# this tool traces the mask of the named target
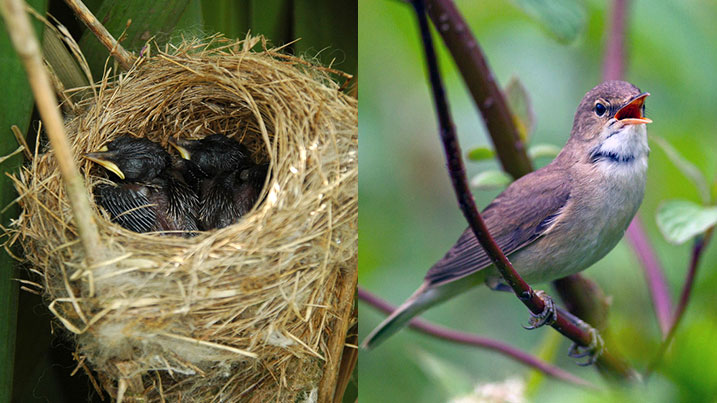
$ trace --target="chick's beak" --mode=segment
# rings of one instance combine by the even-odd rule
[[[107,151],[99,151],[101,152],[87,153],[83,157],[98,164],[117,175],[120,179],[125,179],[125,175],[121,170],[116,163],[112,162],[110,158],[113,154]]]
[[[625,124],[634,125],[652,123],[651,119],[644,117],[642,113],[643,109],[643,105],[646,97],[650,95],[649,93],[645,92],[638,95],[617,111],[614,118]]]
[[[190,160],[191,155],[189,151],[184,147],[179,145],[176,140],[170,138],[168,141],[169,144],[178,151],[180,155],[183,159]]]

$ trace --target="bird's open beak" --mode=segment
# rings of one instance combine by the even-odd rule
[[[190,153],[186,148],[179,145],[176,140],[170,138],[168,141],[169,144],[178,151],[180,155],[183,159],[190,160]]]
[[[643,105],[646,97],[650,95],[649,93],[645,92],[636,96],[620,109],[618,111],[615,115],[616,119],[625,124],[629,124],[631,125],[652,123],[651,119],[647,118],[642,115]]]
[[[121,169],[113,162],[106,158],[111,153],[107,151],[107,147],[103,147],[100,152],[88,153],[84,154],[84,158],[85,158],[98,164],[117,175],[121,179],[125,180],[125,176]]]

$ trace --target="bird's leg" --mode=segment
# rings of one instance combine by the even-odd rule
[[[575,343],[573,343],[569,349],[568,354],[570,357],[578,359],[584,357],[588,357],[587,361],[583,362],[575,362],[581,366],[588,366],[594,364],[603,352],[605,347],[604,342],[598,331],[588,324],[575,316],[567,313],[566,318],[582,329],[590,334],[591,338],[590,344],[586,347],[582,347]],[[561,311],[561,316],[565,313]]]
[[[524,328],[530,330],[538,328],[545,325],[552,325],[557,319],[557,312],[556,307],[551,297],[541,290],[537,290],[533,293],[544,302],[544,310],[539,314],[530,313],[531,315],[528,326],[523,325]]]

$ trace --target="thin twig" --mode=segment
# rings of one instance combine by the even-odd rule
[[[452,0],[427,0],[427,10],[435,27],[449,50],[485,122],[489,134],[495,146],[496,153],[505,171],[516,179],[532,171],[532,165],[520,136],[511,112],[504,96],[488,66],[486,59],[476,39]]]
[[[646,370],[646,376],[650,375],[661,361],[672,342],[683,317],[690,299],[700,261],[706,246],[710,241],[714,232],[715,227],[711,227],[702,235],[695,239],[685,282],[672,322],[671,326],[655,357]]]
[[[593,384],[522,351],[500,341],[446,328],[415,317],[409,324],[409,327],[440,339],[446,340],[466,345],[492,350],[540,371],[549,376],[580,386],[596,388]],[[396,310],[394,306],[365,290],[359,287],[358,292],[359,299],[385,313],[390,313]]]
[[[671,322],[672,302],[663,269],[645,232],[639,216],[635,216],[626,233],[627,239],[635,252],[643,270],[651,296],[656,317],[663,336],[667,334]],[[625,36],[626,24],[629,8],[629,0],[615,0],[608,23],[610,27],[607,40],[603,66],[603,80],[620,80],[624,78],[626,54],[625,47]]]
[[[89,264],[100,260],[96,252],[100,244],[98,232],[90,205],[88,195],[81,176],[75,164],[69,142],[65,134],[63,122],[53,88],[43,64],[39,43],[32,28],[22,0],[2,0],[0,11],[1,11],[14,46],[26,70],[40,115],[45,125],[47,134],[54,152],[67,190],[74,214],[74,219],[78,227],[81,239]]]
[[[492,238],[476,206],[468,185],[459,144],[443,87],[424,6],[423,0],[413,0],[412,3],[417,14],[428,67],[429,75],[439,122],[439,129],[453,186],[461,209],[477,239],[505,280],[522,302],[537,316],[545,310],[545,303],[520,276]],[[557,312],[555,321],[551,326],[580,346],[589,347],[593,341],[590,333],[569,320]],[[598,365],[626,379],[634,378],[634,373],[625,363],[618,360],[606,350],[598,359]]]
[[[109,51],[110,55],[114,57],[122,68],[126,71],[129,70],[135,58],[120,45],[109,32],[84,4],[81,0],[65,0],[65,3],[74,11],[76,15]]]

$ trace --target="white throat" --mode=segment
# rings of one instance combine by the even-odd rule
[[[605,126],[599,136],[601,143],[591,151],[591,161],[600,164],[605,164],[630,165],[634,163],[645,164],[649,151],[645,124],[633,125],[624,125],[617,121],[613,121]]]

